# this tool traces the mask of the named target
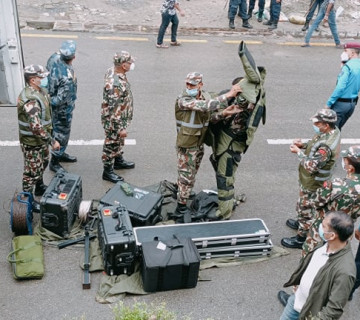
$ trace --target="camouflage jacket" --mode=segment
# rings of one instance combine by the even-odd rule
[[[39,91],[27,84],[18,97],[17,106],[19,129],[19,138],[21,143],[32,146],[36,146],[51,143],[52,124],[51,119],[50,99],[46,91],[42,89]]]
[[[59,107],[65,105],[69,105],[74,107],[75,101],[77,97],[77,79],[75,75],[74,70],[72,66],[64,62],[64,61],[61,57],[56,63],[56,58],[52,63],[52,67],[48,76],[48,88],[51,99],[51,107]],[[48,65],[51,65],[48,60]]]
[[[133,97],[130,85],[125,74],[120,74],[115,73],[114,67],[108,69],[105,75],[103,94],[102,108],[101,113],[101,118],[103,123],[110,122],[114,125],[119,129],[126,129],[130,124],[132,120],[133,116]]]
[[[318,189],[314,195],[310,200],[309,204],[318,211],[320,211],[320,217],[324,217],[325,213],[329,211],[342,211],[350,215],[355,221],[359,215],[360,207],[360,174],[354,174],[347,178],[334,178],[331,183],[325,182],[323,187]]]

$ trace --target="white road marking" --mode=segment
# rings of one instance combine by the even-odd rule
[[[79,139],[81,140],[70,140],[68,145],[83,146],[92,146],[103,145],[104,141],[104,139],[85,140]],[[0,141],[0,146],[5,147],[13,147],[18,146],[20,145],[19,141]],[[136,145],[136,139],[125,139],[125,145]]]
[[[267,143],[270,145],[291,145],[294,139],[267,139]],[[341,139],[341,144],[360,144],[360,139]],[[307,141],[311,139],[309,139],[302,139],[302,141]]]

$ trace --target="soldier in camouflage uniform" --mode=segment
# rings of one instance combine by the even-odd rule
[[[52,155],[50,163],[50,170],[55,172],[62,168],[59,162],[76,162],[77,158],[66,153],[65,151],[67,147],[70,135],[73,111],[75,107],[75,101],[77,97],[77,81],[72,64],[73,60],[75,59],[76,43],[71,40],[64,41],[59,51],[60,54],[54,53],[49,59],[47,63],[47,67],[50,73],[48,77],[48,87],[51,101],[53,128],[53,138],[61,142],[61,148],[57,151],[52,151]]]
[[[311,118],[316,135],[308,143],[303,143],[300,139],[296,139],[290,147],[290,151],[297,154],[300,162],[299,169],[300,196],[297,203],[297,207],[298,219],[287,219],[286,224],[291,228],[297,230],[297,235],[290,238],[284,238],[280,241],[282,245],[289,248],[301,248],[307,236],[310,226],[313,221],[313,213],[309,201],[318,188],[322,186],[324,182],[330,179],[332,175],[332,170],[339,153],[340,143],[340,131],[335,125],[337,118],[336,114],[333,110],[327,109],[321,109]]]
[[[261,120],[265,123],[265,94],[264,83],[266,71],[263,67],[257,67],[250,53],[247,49],[245,43],[241,42],[239,49],[239,55],[246,73],[245,78],[238,78],[233,81],[233,84],[239,84],[243,91],[233,99],[228,101],[229,105],[235,104],[240,112],[228,117],[222,112],[215,113],[211,116],[209,129],[206,143],[212,145],[213,153],[210,158],[216,173],[216,177],[218,193],[218,209],[207,215],[208,220],[221,220],[230,218],[235,205],[235,175],[242,156],[247,150],[253,139],[255,133]]]
[[[21,147],[24,157],[24,169],[22,183],[23,191],[33,193],[35,185],[35,195],[40,196],[45,192],[46,186],[43,181],[43,174],[49,162],[49,145],[52,145],[53,149],[58,149],[60,146],[58,142],[52,138],[52,127],[50,103],[50,98],[46,90],[42,87],[45,86],[44,79],[46,79],[47,73],[43,67],[39,65],[30,65],[24,68],[24,73],[26,85],[18,97],[17,106],[19,129],[19,138]],[[34,210],[39,210],[39,204],[35,202]]]
[[[105,75],[103,94],[103,99],[101,113],[101,119],[103,127],[105,131],[105,139],[103,147],[102,160],[104,167],[102,179],[115,183],[124,179],[115,173],[112,169],[130,169],[135,167],[135,163],[125,160],[122,155],[125,137],[127,137],[127,129],[131,122],[133,117],[133,98],[130,85],[125,74],[135,68],[134,60],[129,53],[125,51],[114,54],[114,66],[108,69]]]
[[[191,211],[186,205],[195,182],[195,177],[204,154],[204,149],[203,144],[206,132],[209,124],[210,112],[214,112],[228,107],[227,100],[237,95],[241,90],[240,85],[234,85],[230,91],[225,94],[213,98],[210,94],[203,90],[202,74],[195,72],[187,74],[186,81],[186,88],[183,92],[177,99],[175,105],[175,113],[177,129],[177,138],[176,142],[178,165],[177,163],[178,173],[178,191],[177,198],[178,204],[175,212],[172,217],[178,222],[191,222]],[[239,112],[232,106],[223,112]]]

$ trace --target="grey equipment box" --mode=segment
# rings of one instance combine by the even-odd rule
[[[141,243],[151,241],[156,238],[165,239],[171,238],[174,234],[183,237],[189,237],[193,240],[203,260],[206,258],[206,252],[210,253],[210,257],[214,257],[216,250],[219,252],[229,252],[229,257],[240,247],[253,247],[253,252],[250,249],[244,250],[248,253],[255,255],[263,254],[263,249],[270,251],[272,247],[270,239],[270,232],[262,219],[243,219],[241,220],[234,220],[211,222],[190,223],[186,224],[165,225],[148,227],[134,228],[137,245],[141,246]],[[208,248],[206,250],[200,251],[200,249]],[[260,249],[259,245],[265,247]]]

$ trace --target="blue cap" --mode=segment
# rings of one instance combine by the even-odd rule
[[[71,40],[67,40],[63,42],[59,50],[62,56],[67,59],[72,59],[75,55],[76,49],[76,45],[75,41]]]

